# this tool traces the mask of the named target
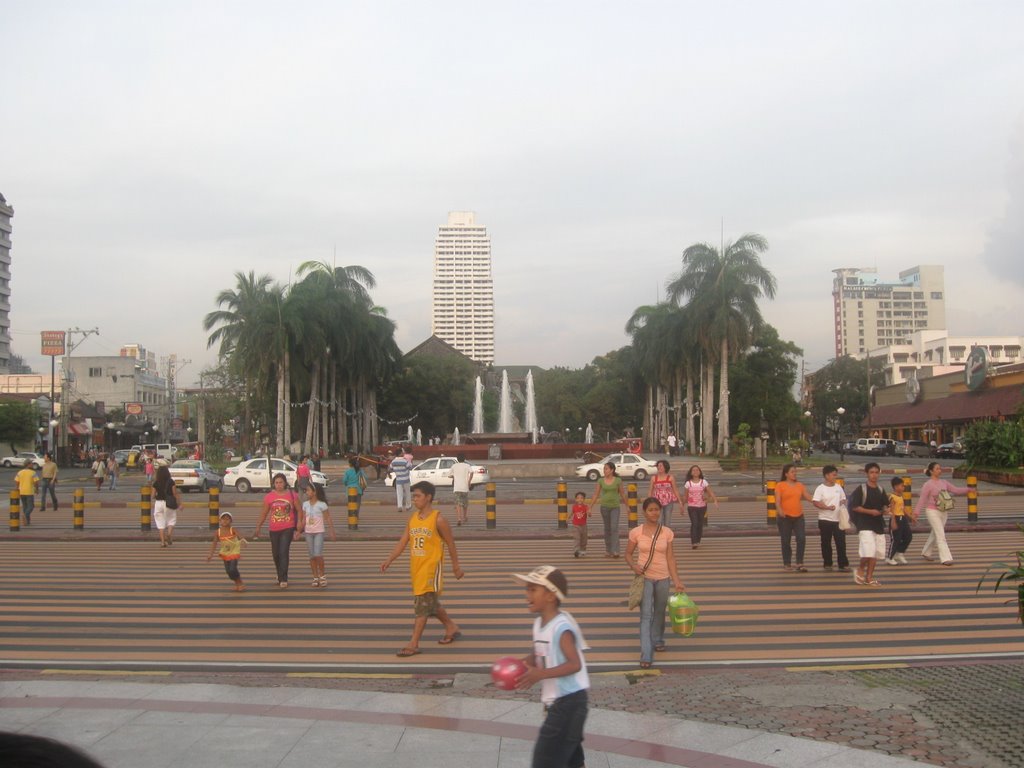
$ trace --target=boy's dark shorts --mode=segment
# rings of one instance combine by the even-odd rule
[[[419,617],[428,616],[435,616],[440,606],[439,595],[435,592],[429,592],[414,596],[414,606],[415,616]]]

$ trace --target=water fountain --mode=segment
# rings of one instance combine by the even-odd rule
[[[460,442],[460,432],[457,426],[453,429],[452,441],[453,445],[459,446]]]
[[[510,433],[514,431],[511,392],[507,371],[503,369],[499,405],[499,414],[498,433]]]
[[[420,429],[416,429],[416,445],[422,445],[422,433]]]
[[[592,444],[594,441],[594,432],[592,426],[592,424],[588,422],[585,433],[585,444]]]
[[[538,435],[536,409],[534,383],[532,374],[532,370],[528,370],[526,378],[526,400],[525,409],[526,431],[530,433],[531,437],[531,442],[535,445],[538,441]]]
[[[407,427],[407,439],[408,443],[412,444],[414,440],[414,433],[411,424]]]
[[[482,394],[483,388],[481,380],[478,375],[476,376],[472,428],[472,433],[480,433],[484,432],[483,417]]]

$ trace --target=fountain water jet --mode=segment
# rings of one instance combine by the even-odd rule
[[[475,383],[475,390],[472,427],[472,432],[478,434],[483,433],[484,429],[483,423],[482,396],[483,387],[480,377],[477,375]]]
[[[538,440],[537,422],[535,396],[534,383],[532,374],[532,370],[528,370],[526,378],[526,398],[525,409],[526,431],[530,433],[532,443],[536,444]]]
[[[509,433],[514,431],[512,410],[511,393],[507,371],[503,369],[502,374],[502,380],[499,405],[499,416],[498,433]]]

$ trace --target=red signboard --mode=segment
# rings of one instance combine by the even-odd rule
[[[142,403],[136,402],[125,402],[124,407],[126,415],[141,415],[143,412],[143,407]]]
[[[65,354],[65,331],[41,331],[41,354],[45,356],[61,356]]]

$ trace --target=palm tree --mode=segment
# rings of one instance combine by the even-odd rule
[[[683,270],[667,285],[667,293],[673,302],[688,299],[701,328],[701,337],[709,367],[717,360],[719,367],[718,434],[718,451],[720,455],[728,455],[729,442],[728,365],[732,358],[750,345],[754,331],[764,323],[757,303],[761,297],[775,298],[776,278],[762,265],[759,255],[768,249],[767,240],[759,234],[748,233],[719,250],[707,243],[693,244],[683,252]],[[706,394],[704,400],[705,414],[711,410],[711,401]]]
[[[227,361],[229,370],[240,377],[245,384],[246,395],[243,410],[243,443],[251,421],[253,400],[257,393],[257,383],[267,378],[273,367],[266,343],[266,337],[277,323],[273,313],[276,288],[272,287],[272,278],[267,275],[256,276],[252,270],[247,274],[239,271],[235,273],[236,286],[234,290],[225,289],[215,297],[219,309],[209,313],[204,318],[203,327],[208,333],[208,348],[219,344],[219,356]]]

